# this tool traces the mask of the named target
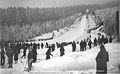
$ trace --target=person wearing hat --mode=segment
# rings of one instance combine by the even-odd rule
[[[109,60],[109,55],[104,46],[105,45],[101,45],[100,47],[100,51],[97,56],[96,59],[96,65],[97,63],[96,68],[96,74],[107,74],[107,63]]]
[[[32,49],[33,51],[33,46],[31,46],[29,47],[28,58],[28,73],[31,69],[33,60],[33,54]]]

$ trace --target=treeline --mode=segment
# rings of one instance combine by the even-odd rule
[[[76,19],[81,16],[79,15],[76,14],[76,15],[61,19],[58,20],[48,21],[44,23],[39,23],[41,22],[35,23],[31,24],[33,25],[26,24],[28,25],[19,26],[21,25],[14,25],[6,26],[8,25],[2,26],[1,25],[2,30],[1,35],[1,40],[4,41],[25,41],[32,38],[48,32],[52,32],[53,30],[57,30],[66,26],[69,26],[74,23],[75,19]]]
[[[74,10],[70,8],[41,8],[43,9],[39,8],[32,8],[26,7],[28,8],[19,7],[15,8],[17,7],[10,7],[6,9],[2,9],[1,7],[0,12],[0,24],[3,25],[9,25],[7,26],[14,25],[18,25],[22,26],[28,24],[32,25],[34,23],[39,22],[43,23],[47,21],[53,20],[57,20],[63,18],[65,18],[74,14],[81,11],[82,10],[76,10],[76,9]]]
[[[106,34],[111,35],[115,34],[116,32],[116,11],[120,11],[120,5],[119,7],[111,8],[104,9],[100,10],[98,10],[94,13],[96,13],[96,15],[100,16],[100,19],[101,17],[104,24],[104,29]]]
[[[22,26],[27,24],[31,24],[32,25],[34,23],[39,22],[43,23],[47,21],[53,20],[57,20],[62,18],[66,18],[67,17],[76,14],[74,13],[84,12],[86,11],[86,9],[94,10],[98,9],[98,10],[100,9],[112,7],[117,6],[119,5],[120,1],[116,2],[114,2],[106,4],[98,5],[88,5],[72,6],[66,7],[50,8],[34,8],[26,7],[28,8],[20,7],[12,7],[4,8],[0,8],[0,25],[9,25],[7,26],[14,25],[18,25]]]
[[[86,10],[87,9],[93,10],[100,9],[108,7],[116,6],[116,5],[114,2],[113,5],[107,5],[109,4],[103,5],[90,5],[74,6],[67,7],[53,8],[32,8],[26,7],[28,8],[20,7],[12,7],[4,8],[0,8],[0,41],[23,41],[32,38],[36,36],[38,36],[44,33],[50,32],[54,30],[57,30],[65,26],[73,24],[76,18],[80,16],[78,15],[74,15],[75,14],[80,13],[84,13]],[[73,14],[74,16],[72,16]]]

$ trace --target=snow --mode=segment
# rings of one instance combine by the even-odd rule
[[[67,51],[70,53],[65,53],[65,55],[61,57],[53,57],[53,58],[49,60],[45,60],[40,62],[38,62],[34,64],[33,65],[35,69],[35,70],[40,71],[67,71],[76,70],[74,71],[79,70],[91,70],[91,69],[95,70],[96,65],[96,61],[95,60],[96,56],[98,53],[100,49],[99,50],[99,46],[93,48],[91,49],[86,50],[88,51],[80,52],[73,52]],[[105,46],[107,50],[109,53],[110,60],[108,64],[108,68],[111,73],[111,69],[114,68],[113,70],[118,69],[118,67],[120,64],[120,54],[119,56],[120,52],[119,50],[120,46],[120,43],[108,43],[110,44],[106,44]],[[71,48],[70,45],[68,46],[65,47],[67,48]],[[59,54],[57,51],[56,54]],[[78,48],[77,50],[79,50]],[[55,55],[54,53],[53,55]]]
[[[33,39],[37,41],[38,39],[42,39],[51,38],[53,34],[54,33],[46,33],[42,35],[34,38]]]
[[[73,25],[73,27],[76,27],[71,29],[70,27],[69,31],[66,32],[64,29],[61,29],[59,31],[62,32],[62,34],[59,37],[56,37],[54,39],[51,40],[47,40],[47,41],[39,41],[44,43],[44,42],[48,42],[48,43],[55,43],[55,42],[70,42],[70,41],[73,41],[80,37],[82,35],[84,34],[87,25],[87,19],[86,19],[86,15],[82,16],[81,21],[77,21],[77,22],[75,22],[75,24]],[[57,34],[55,34],[56,36]],[[38,36],[37,38],[39,38]],[[55,32],[55,33],[57,33]],[[63,33],[65,33],[63,34]]]
[[[34,70],[32,72],[36,74],[36,73],[45,74],[46,71],[46,74],[50,74],[48,73],[55,74],[60,74],[57,72],[61,72],[63,74],[70,74],[67,72],[75,72],[72,74],[76,73],[81,72],[88,74],[95,74],[96,64],[96,63],[95,59],[100,49],[99,50],[99,46],[87,50],[82,52],[82,50],[80,53],[78,45],[77,47],[77,51],[75,52],[71,52],[71,46],[72,45],[69,45],[65,47],[66,51],[65,55],[61,57],[57,56],[58,57],[54,57],[56,54],[60,54],[58,52],[54,52],[57,51],[59,51],[59,49],[57,49],[53,52],[53,57],[50,57],[52,58],[48,60],[44,60],[38,61],[39,62],[33,64],[33,66]],[[105,45],[106,50],[109,52],[109,56],[108,69],[108,74],[119,73],[120,73],[120,69],[119,71],[118,67],[120,64],[120,50],[119,52],[120,47],[120,43],[109,43]],[[18,64],[14,64],[13,68],[15,69],[1,69],[1,73],[4,74],[17,74],[15,73],[19,74],[23,73],[24,74],[28,74],[30,73],[20,70],[23,69],[24,69],[24,64],[25,66],[26,59],[22,59],[22,61],[25,63],[21,63],[19,62]],[[44,52],[48,50],[44,48],[45,49],[41,49],[37,50],[41,53],[41,57],[45,56]],[[69,48],[70,50],[68,50]]]

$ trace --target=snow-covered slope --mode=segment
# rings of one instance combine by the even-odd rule
[[[60,57],[55,57],[49,60],[42,61],[37,63],[33,64],[35,70],[40,71],[63,71],[78,70],[91,70],[91,69],[95,70],[96,65],[96,61],[95,60],[96,56],[98,53],[100,49],[99,50],[99,46],[95,47],[86,51],[82,52],[70,52],[65,54],[64,56]],[[108,72],[118,72],[119,70],[118,71],[118,67],[120,64],[120,53],[119,49],[120,47],[120,43],[108,43],[110,44],[106,44],[105,47],[109,53],[109,56],[110,60],[108,64]],[[65,47],[67,48],[71,48],[70,45],[68,46]],[[59,54],[57,51],[56,54]],[[76,49],[79,50],[79,48]]]
[[[37,61],[37,63],[33,64],[33,66],[34,70],[32,72],[35,74],[45,74],[46,71],[46,74],[59,74],[58,71],[63,72],[62,74],[68,74],[69,71],[73,71],[74,72],[73,74],[77,73],[75,72],[79,72],[81,71],[85,74],[95,74],[96,65],[96,61],[95,60],[96,56],[98,53],[100,49],[99,50],[99,46],[93,48],[83,52],[79,52],[79,47],[77,44],[77,48],[76,52],[71,52],[71,45],[69,45],[65,47],[66,51],[65,55],[61,57],[59,57],[57,55],[59,55],[59,49],[56,49],[55,52],[52,53],[54,56],[50,58],[52,59],[46,60]],[[108,74],[119,74],[120,72],[119,68],[117,67],[120,66],[120,43],[108,43],[110,44],[106,44],[105,47],[109,53],[108,71]],[[13,64],[13,69],[0,69],[0,72],[3,74],[31,74],[31,73],[26,72],[20,69],[24,69],[24,67],[26,63],[26,59],[22,59],[23,63],[20,62],[20,58],[18,64]],[[38,54],[42,53],[41,54],[41,57],[44,58],[45,58],[45,53],[47,49],[42,49],[37,52],[39,52]],[[68,71],[67,73],[64,71]],[[54,57],[56,56],[57,56],[58,57]],[[85,73],[86,72],[88,73]]]
[[[54,43],[57,42],[68,42],[73,41],[80,37],[81,36],[85,33],[85,30],[87,26],[88,21],[86,17],[88,15],[83,15],[85,16],[82,16],[81,20],[74,22],[76,23],[72,26],[75,27],[66,32],[62,32],[64,33],[62,34],[58,37],[55,38],[51,40],[43,41],[39,41],[42,42]],[[91,17],[90,16],[90,18],[91,18]],[[37,36],[37,38],[38,38],[38,37]]]

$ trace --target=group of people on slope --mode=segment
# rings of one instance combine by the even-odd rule
[[[1,66],[4,67],[6,61],[4,60],[6,59],[5,56],[6,54],[8,58],[8,66],[9,64],[8,68],[13,68],[13,59],[16,65],[18,63],[18,59],[19,60],[22,58],[26,58],[26,55],[27,57],[28,62],[27,60],[28,64],[28,69],[30,70],[32,66],[30,65],[35,62],[36,62],[37,58],[37,50],[36,52],[37,48],[37,45],[36,44],[32,44],[34,45],[24,43],[22,44],[18,42],[19,43],[4,43],[6,42],[2,43],[1,48],[1,54],[0,52],[1,56]],[[24,55],[20,56],[20,50],[23,49],[23,54]],[[28,54],[28,56],[26,54],[27,49],[29,51]],[[20,62],[22,62],[21,60]]]
[[[50,53],[54,51],[55,51],[56,48],[60,48],[60,56],[62,56],[66,53],[65,52],[64,46],[66,46],[70,44],[72,45],[72,52],[75,52],[76,50],[76,44],[79,44],[80,46],[80,51],[85,51],[87,48],[87,44],[90,50],[91,49],[93,45],[94,47],[98,45],[100,46],[100,51],[97,56],[96,58],[97,66],[97,72],[98,74],[100,70],[103,69],[104,69],[104,72],[107,72],[107,65],[106,67],[108,60],[109,62],[109,57],[108,53],[105,48],[104,45],[105,44],[109,42],[110,43],[111,43],[113,38],[109,37],[109,40],[106,36],[106,39],[103,34],[100,38],[100,36],[98,36],[98,40],[96,37],[93,42],[92,42],[90,38],[88,38],[83,40],[82,39],[80,43],[78,42],[76,43],[75,41],[71,42],[64,42],[60,43],[56,42],[56,44],[48,44],[46,41],[46,44],[40,43],[42,44],[37,43],[39,44],[33,43],[30,44],[26,43],[3,43],[1,46],[1,66],[4,66],[5,62],[5,54],[7,55],[8,59],[8,64],[9,64],[8,68],[12,68],[13,66],[12,67],[13,63],[13,57],[16,65],[18,62],[20,51],[22,48],[23,50],[23,55],[19,58],[26,58],[26,56],[27,56],[28,67],[28,71],[31,70],[32,64],[33,62],[34,64],[37,60],[37,49],[41,49],[39,48],[43,49],[44,47],[49,49],[47,50],[46,55],[46,60],[50,59],[50,56],[54,56]],[[26,55],[26,53],[27,49],[29,51],[27,55]]]

